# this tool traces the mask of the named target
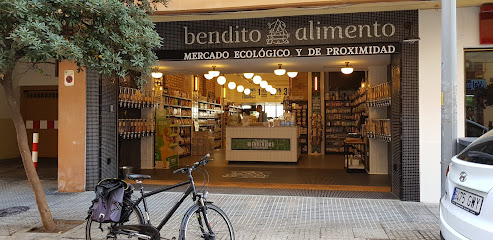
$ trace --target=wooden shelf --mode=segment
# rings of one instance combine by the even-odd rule
[[[163,104],[163,106],[172,107],[181,108],[185,108],[190,109],[193,107],[185,106],[175,105]]]
[[[191,99],[189,99],[181,97],[175,96],[164,94],[161,95],[164,97],[168,97],[184,100],[191,101]]]

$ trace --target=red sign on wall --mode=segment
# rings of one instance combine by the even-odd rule
[[[486,4],[482,5],[480,11],[479,20],[480,28],[479,26],[480,38],[480,44],[493,44],[493,4]]]

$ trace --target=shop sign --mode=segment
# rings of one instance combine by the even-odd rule
[[[264,138],[231,138],[231,150],[285,150],[290,151],[290,139],[284,139]]]
[[[196,21],[180,21],[160,22],[156,23],[156,30],[166,43],[159,50],[186,50],[195,49],[212,50],[230,48],[235,48],[239,50],[252,47],[293,46],[307,46],[348,44],[401,42],[410,33],[406,26],[411,23],[416,30],[418,23],[417,11],[394,11],[312,15],[288,16],[256,18],[210,20]],[[211,51],[206,54],[205,58],[212,56],[216,59],[224,54],[215,51]],[[286,55],[280,52],[276,55]],[[273,53],[265,54],[274,55]]]
[[[474,90],[482,88],[486,88],[486,80],[482,79],[473,79],[469,80],[466,80],[466,90]]]
[[[391,54],[398,53],[398,43],[374,43],[376,44],[356,45],[340,45],[334,46],[330,45],[320,46],[313,46],[307,47],[303,46],[297,47],[265,47],[259,48],[237,49],[198,50],[192,50],[178,51],[174,50],[166,51],[157,51],[158,59],[175,60],[182,60],[187,61],[194,60],[245,59],[270,58],[312,57],[333,56],[366,55]]]

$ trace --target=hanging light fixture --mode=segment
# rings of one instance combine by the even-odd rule
[[[349,62],[345,62],[346,66],[342,68],[341,67],[341,72],[344,74],[351,74],[353,71],[354,70],[353,67],[349,66]]]
[[[211,74],[207,73],[203,75],[205,76],[204,77],[209,80],[212,80],[210,79],[214,78]]]
[[[251,90],[247,88],[244,90],[244,94],[247,95],[249,95],[251,92]]]
[[[264,80],[260,82],[260,87],[262,88],[266,88],[268,86],[268,82]]]
[[[243,73],[245,78],[250,79],[254,76],[254,73]]]
[[[163,73],[161,72],[152,72],[151,75],[153,78],[161,78],[163,75]]]
[[[265,89],[266,91],[271,92],[272,88],[273,88],[272,85],[268,85]]]
[[[215,69],[216,66],[212,66],[213,68],[213,70],[209,71],[208,74],[214,77],[218,77],[220,75],[220,71],[216,70]]]
[[[261,76],[257,75],[256,74],[253,78],[253,82],[256,84],[260,84],[262,80]]]
[[[277,89],[276,88],[272,88],[270,92],[273,96],[274,95],[277,93]]]
[[[298,74],[298,72],[287,72],[287,75],[291,78],[295,78]]]
[[[241,85],[240,84],[237,88],[237,91],[241,93],[242,92],[245,90],[243,86]]]
[[[224,85],[226,83],[226,79],[225,76],[219,76],[217,79],[217,83],[220,85]]]
[[[232,90],[236,88],[236,83],[234,82],[229,82],[228,87],[228,88]]]
[[[279,68],[274,70],[274,73],[279,76],[281,76],[285,74],[286,72],[286,70],[281,68],[282,64],[278,64],[279,66]]]

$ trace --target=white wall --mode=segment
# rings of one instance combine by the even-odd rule
[[[421,39],[419,43],[419,103],[420,107],[419,111],[420,159],[420,194],[422,202],[438,202],[440,197],[441,178],[440,171],[441,171],[440,164],[441,133],[440,129],[441,123],[441,105],[440,107],[441,99],[441,31],[441,20],[440,11],[434,10],[424,10],[419,12],[419,35]]]
[[[439,10],[419,10],[419,35],[421,39],[419,46],[419,99],[420,111],[419,115],[420,133],[420,186],[421,202],[438,202],[440,197],[441,175],[440,161],[441,155],[441,58],[441,14]],[[457,83],[457,113],[458,137],[465,137],[464,114],[465,87],[464,80],[464,48],[492,48],[493,45],[479,45],[479,7],[457,8],[457,30],[458,34],[457,47]]]

